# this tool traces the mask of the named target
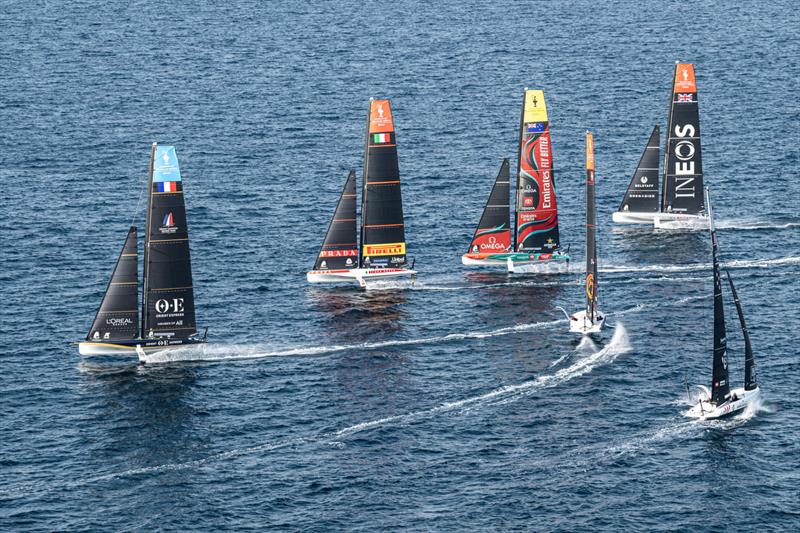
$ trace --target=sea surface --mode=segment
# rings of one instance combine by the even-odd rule
[[[800,408],[798,351],[800,242],[798,11],[794,2],[385,2],[8,2],[0,10],[0,239],[0,530],[143,531],[165,530],[390,531],[797,530],[800,525]],[[736,280],[750,328],[764,397],[760,406],[726,421],[700,422],[687,419],[684,383],[709,384],[711,368],[712,286],[709,234],[615,227],[610,222],[654,124],[665,126],[674,61],[696,63],[706,183],[713,188],[722,260]],[[142,192],[153,141],[177,146],[188,206],[198,323],[210,328],[207,348],[152,356],[146,365],[84,361],[69,343],[85,337],[130,223],[143,224]],[[408,249],[420,274],[413,289],[310,287],[305,281],[349,168],[361,168],[368,97],[392,98],[406,211]],[[569,274],[532,277],[466,270],[460,263],[503,156],[515,157],[521,93],[525,87],[545,89],[552,127],[562,242],[574,253]],[[601,304],[612,325],[600,340],[577,342],[557,306],[576,312],[583,304],[583,138],[588,128],[596,135]],[[728,307],[731,380],[742,382],[742,343],[733,307]]]

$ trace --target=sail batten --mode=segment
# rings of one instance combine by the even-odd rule
[[[137,228],[133,225],[129,230],[100,305],[86,339],[88,341],[116,341],[136,339],[139,335],[138,312],[138,253]]]
[[[665,150],[665,158],[661,208],[661,212],[684,214],[698,214],[705,210],[700,134],[698,93],[695,78],[694,65],[687,63],[676,63],[671,94]]]
[[[501,166],[468,250],[468,253],[501,253],[507,251],[511,248],[510,207],[509,194],[510,163],[507,158],[502,161]]]
[[[660,128],[657,124],[653,129],[634,173],[619,208],[619,212],[659,212],[659,176]]]
[[[158,146],[154,144],[151,160],[151,168],[148,190],[147,232],[145,238],[145,278],[143,300],[142,336],[146,338],[184,338],[196,333],[195,311],[187,219],[183,193],[183,184],[174,146]]]
[[[520,126],[519,155],[515,199],[516,212],[513,244],[515,251],[532,252],[554,252],[560,248],[555,184],[549,121],[543,91],[539,90],[526,90],[524,94]]]
[[[364,268],[385,267],[399,268],[406,264],[406,249],[401,188],[395,133],[389,100],[370,100],[365,143],[365,153],[361,218],[360,266]]]
[[[349,269],[358,267],[358,254],[356,212],[356,172],[352,169],[347,177],[341,194],[321,247],[314,265],[314,270],[337,269]]]

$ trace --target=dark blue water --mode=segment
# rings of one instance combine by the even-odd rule
[[[764,3],[590,2],[417,5],[413,2],[300,4],[295,2],[163,3],[5,2],[0,15],[0,174],[2,181],[0,444],[0,528],[8,530],[532,530],[797,529],[800,513],[796,325],[800,319],[796,285],[800,261],[797,122],[798,16],[792,1]],[[712,315],[708,235],[612,228],[610,220],[654,123],[664,124],[674,60],[697,63],[706,181],[713,187],[723,261],[737,278],[751,330],[765,402],[758,409],[724,422],[693,422],[681,416],[686,407],[682,381],[709,381]],[[111,367],[81,360],[67,342],[84,337],[131,219],[143,184],[152,141],[176,145],[185,181],[199,318],[213,341],[205,352],[161,358],[163,364]],[[368,97],[393,98],[410,249],[421,275],[414,290],[353,291],[310,288],[304,281],[349,167],[360,167]],[[503,155],[514,155],[522,87],[544,88],[550,110],[563,239],[576,252],[572,274],[531,279],[467,272],[459,264]],[[583,133],[588,128],[596,134],[602,297],[616,327],[598,343],[577,346],[556,306],[577,310],[581,305]],[[741,338],[730,319],[732,379],[742,383]]]

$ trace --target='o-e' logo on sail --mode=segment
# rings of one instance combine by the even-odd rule
[[[170,313],[183,313],[185,309],[184,306],[184,298],[174,298],[172,299],[161,299],[156,302],[155,307],[156,312],[161,314]]]

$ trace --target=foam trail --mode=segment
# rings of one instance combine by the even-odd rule
[[[159,364],[175,362],[236,360],[268,358],[270,357],[315,356],[351,350],[371,350],[392,347],[431,344],[469,339],[481,339],[491,337],[507,335],[542,328],[546,328],[565,321],[560,319],[550,321],[519,324],[488,331],[477,331],[462,333],[453,333],[441,336],[402,340],[395,340],[355,344],[289,348],[282,350],[263,352],[263,346],[219,345],[203,345],[164,351],[146,355],[144,362],[150,364]]]
[[[611,265],[601,266],[599,270],[605,273],[648,272],[685,272],[706,271],[710,269],[708,263],[695,263],[697,264],[673,265],[650,265],[644,266],[622,265],[617,266]],[[735,260],[722,263],[723,268],[741,269],[750,268],[770,268],[778,266],[787,266],[800,264],[800,257],[790,256],[788,257],[758,260]]]
[[[778,222],[770,221],[748,220],[733,219],[727,220],[715,221],[715,227],[718,229],[728,230],[726,229],[747,230],[774,229],[787,229],[800,226],[800,222]]]
[[[360,423],[331,432],[304,437],[296,437],[282,441],[265,443],[261,445],[221,452],[201,459],[179,463],[171,463],[127,470],[58,484],[58,489],[73,488],[115,479],[159,472],[184,470],[202,467],[207,464],[233,458],[300,445],[335,441],[344,437],[389,425],[401,425],[431,418],[444,413],[471,408],[511,402],[537,391],[557,386],[588,373],[600,366],[611,363],[621,354],[631,350],[627,333],[622,323],[617,323],[614,335],[608,345],[596,352],[581,358],[571,365],[554,373],[542,375],[532,380],[518,384],[501,387],[481,395],[455,401],[447,402],[431,408]],[[44,492],[53,491],[53,485],[45,482],[40,484],[34,483],[3,488],[0,493],[6,496],[13,494],[20,496],[29,495],[37,489]]]

